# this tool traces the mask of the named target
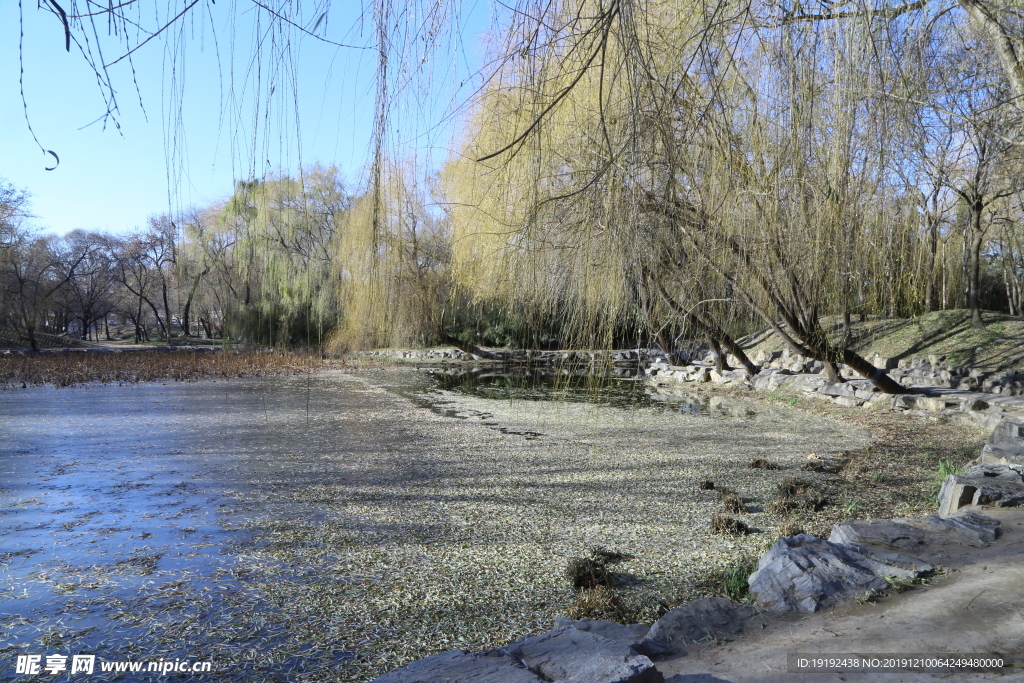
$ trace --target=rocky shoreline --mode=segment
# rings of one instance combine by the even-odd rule
[[[938,515],[890,520],[848,521],[834,525],[828,540],[805,534],[780,538],[760,560],[749,581],[755,609],[723,598],[702,598],[673,609],[652,625],[623,625],[608,621],[558,619],[553,630],[480,653],[457,650],[429,657],[375,679],[377,683],[401,683],[441,681],[520,681],[637,683],[689,680],[681,676],[666,678],[656,662],[685,656],[688,642],[713,640],[740,632],[755,613],[810,613],[876,596],[897,587],[921,581],[935,572],[947,546],[987,547],[1000,537],[1000,521],[983,513],[988,509],[1024,505],[1024,401],[1021,378],[1016,372],[986,373],[941,365],[941,358],[913,359],[891,369],[891,375],[917,393],[895,396],[881,394],[866,380],[829,383],[812,361],[780,352],[756,359],[762,366],[757,376],[741,371],[719,372],[700,359],[686,366],[672,366],[664,359],[623,358],[638,364],[639,374],[664,389],[686,382],[704,382],[764,391],[794,390],[841,405],[886,408],[929,419],[944,419],[993,430],[991,437],[967,472],[951,475],[941,487]],[[875,358],[876,367],[891,368],[892,360]]]

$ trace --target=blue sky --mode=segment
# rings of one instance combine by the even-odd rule
[[[167,32],[173,43],[153,40],[133,54],[136,89],[127,59],[110,68],[119,103],[118,126],[94,121],[106,111],[94,75],[75,48],[65,53],[63,28],[53,15],[24,2],[24,81],[29,121],[42,147],[57,152],[61,162],[55,171],[44,170],[53,161],[41,151],[28,129],[19,92],[18,3],[0,1],[0,177],[31,193],[36,226],[61,235],[76,228],[123,232],[145,224],[148,216],[215,201],[230,194],[234,180],[268,172],[293,172],[302,164],[337,165],[355,188],[367,159],[373,116],[375,51],[340,48],[292,32],[292,58],[283,62],[263,59],[258,88],[251,57],[254,34],[268,22],[256,6],[241,1],[197,6],[183,32]],[[442,161],[452,125],[433,125],[451,101],[463,101],[471,84],[458,85],[467,72],[465,63],[441,58],[435,68],[435,82],[398,112],[403,135],[414,140],[416,161],[435,166]],[[327,35],[336,42],[366,46],[372,38],[372,23],[359,28],[357,3],[348,3],[328,18]],[[469,61],[478,60],[479,34],[487,18],[463,16],[469,37],[460,55]],[[184,38],[184,47],[175,60],[171,52],[175,38]],[[462,10],[470,15],[486,11],[485,2]],[[122,54],[108,54],[115,43],[108,42],[104,56],[108,63]],[[280,78],[267,78],[270,69],[284,69]]]

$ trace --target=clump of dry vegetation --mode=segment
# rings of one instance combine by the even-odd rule
[[[840,473],[850,458],[850,454],[844,452],[843,456],[838,458],[832,457],[831,458],[818,456],[815,453],[808,457],[807,461],[799,468],[804,471],[831,474],[836,474]]]
[[[781,464],[762,458],[757,458],[750,462],[749,467],[753,469],[772,470],[778,470],[782,469]]]
[[[565,571],[565,576],[580,593],[575,601],[566,611],[566,616],[575,619],[591,618],[612,620],[621,623],[630,623],[635,620],[636,614],[610,586],[614,581],[613,573],[609,571],[608,566],[633,559],[636,556],[606,549],[602,547],[594,547],[588,556],[571,559]]]
[[[776,498],[768,504],[769,511],[780,515],[788,514],[796,510],[802,510],[818,512],[831,504],[831,500],[809,481],[793,477],[787,477],[776,484]]]
[[[751,531],[749,526],[740,520],[718,513],[714,513],[711,518],[711,532],[717,534],[748,535]]]
[[[780,481],[776,486],[777,494],[780,499],[790,499],[807,492],[811,486],[809,482],[805,480],[793,477],[788,477]]]
[[[0,358],[0,389],[50,385],[59,388],[96,382],[104,384],[128,384],[157,381],[193,381],[210,378],[237,378],[276,374],[296,374],[323,367],[325,362],[321,355],[308,353],[259,352],[126,350],[115,352],[86,352],[48,353],[36,355],[7,355]]]
[[[604,563],[588,557],[574,558],[570,560],[565,572],[566,577],[576,589],[585,590],[607,585],[609,581],[609,573]]]
[[[592,588],[582,591],[576,600],[566,611],[566,616],[573,619],[583,619],[587,618],[611,620],[620,623],[631,623],[635,621],[635,614],[620,596],[607,586],[603,585],[598,585]]]
[[[585,590],[593,589],[599,586],[608,586],[611,580],[611,575],[608,569],[608,565],[616,564],[635,558],[635,556],[610,550],[600,547],[594,547],[588,557],[571,558],[565,571],[565,575],[576,589]]]
[[[780,537],[788,537],[798,535],[804,533],[804,529],[798,522],[792,521],[786,521],[779,525],[777,529],[777,535]]]
[[[721,501],[725,510],[728,512],[737,513],[743,513],[747,512],[747,507],[740,495],[733,493],[729,493],[722,496]]]

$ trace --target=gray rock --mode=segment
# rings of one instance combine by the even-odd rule
[[[994,429],[990,438],[990,443],[1016,443],[1020,445],[1024,445],[1024,424],[1003,418],[1000,422]]]
[[[813,375],[795,375],[792,379],[788,386],[794,389],[798,389],[807,392],[815,392],[827,381],[819,376]]]
[[[987,410],[991,405],[987,402],[978,398],[968,398],[961,402],[959,409],[963,411],[982,411]]]
[[[664,679],[647,657],[637,653],[622,643],[571,627],[565,626],[540,635],[516,641],[498,651],[519,661],[544,680],[553,683],[662,683]]]
[[[987,443],[982,448],[978,464],[1024,465],[1024,443],[1012,443],[1000,442],[998,443]]]
[[[896,521],[919,528],[925,531],[941,535],[950,540],[976,546],[986,546],[998,537],[1000,521],[969,511],[952,517],[942,518],[935,515],[931,515],[921,518],[902,519]]]
[[[916,578],[933,568],[918,558],[902,554],[877,551],[861,546],[844,545],[820,539],[806,533],[781,539],[759,560],[759,569],[749,577],[750,590],[760,606],[776,611],[813,612],[865,596],[877,595],[888,588],[889,582],[883,577]]]
[[[891,406],[894,409],[898,409],[911,410],[916,409],[917,396],[909,394],[901,394],[899,395],[893,396]]]
[[[940,412],[947,409],[954,409],[959,410],[959,401],[952,400],[939,397],[935,397],[917,396],[915,408],[932,412]]]
[[[567,626],[625,644],[640,653],[649,656],[663,654],[656,651],[644,651],[638,648],[649,632],[651,627],[644,624],[637,624],[625,625],[610,621],[587,618],[577,620],[564,617],[557,617],[554,623],[555,629]]]
[[[764,370],[752,378],[752,383],[755,389],[762,391],[772,391],[789,386],[795,381],[794,377],[788,370],[781,370],[772,369],[768,370]]]
[[[540,683],[544,680],[533,673],[512,657],[499,651],[477,654],[462,650],[456,650],[430,656],[374,679],[371,683],[460,683],[464,681],[473,681],[477,683]]]
[[[1020,469],[1010,465],[994,464],[976,466],[964,474],[950,475],[940,489],[938,514],[942,517],[952,516],[962,507],[969,505],[989,505],[997,507],[1014,507],[1024,504],[1024,481]]]
[[[914,552],[926,543],[926,534],[922,529],[906,524],[890,520],[877,519],[866,521],[851,520],[839,523],[833,526],[829,539],[830,542],[851,545],[863,545],[887,548],[898,551],[902,550]]]
[[[669,611],[651,627],[642,646],[651,650],[662,650],[665,654],[686,655],[685,645],[690,642],[738,633],[743,630],[744,622],[752,616],[752,610],[729,599],[718,597],[707,597],[698,599]]]
[[[851,398],[855,397],[856,387],[849,383],[837,383],[826,381],[817,391],[824,395],[838,397],[846,397]]]

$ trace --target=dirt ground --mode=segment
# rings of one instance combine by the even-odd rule
[[[787,668],[787,654],[831,653],[866,656],[921,653],[997,654],[1013,658],[1018,666],[1024,664],[1024,509],[975,508],[976,512],[1001,520],[1002,535],[986,549],[955,544],[928,547],[919,555],[947,571],[928,585],[876,600],[811,615],[761,614],[752,618],[744,632],[727,642],[693,646],[687,656],[658,665],[672,683],[769,683],[782,682],[821,683],[839,681],[880,681],[898,683],[939,680],[958,681],[1023,680],[1024,668],[1005,669],[1008,673],[955,672],[945,673],[822,673],[790,672]]]

